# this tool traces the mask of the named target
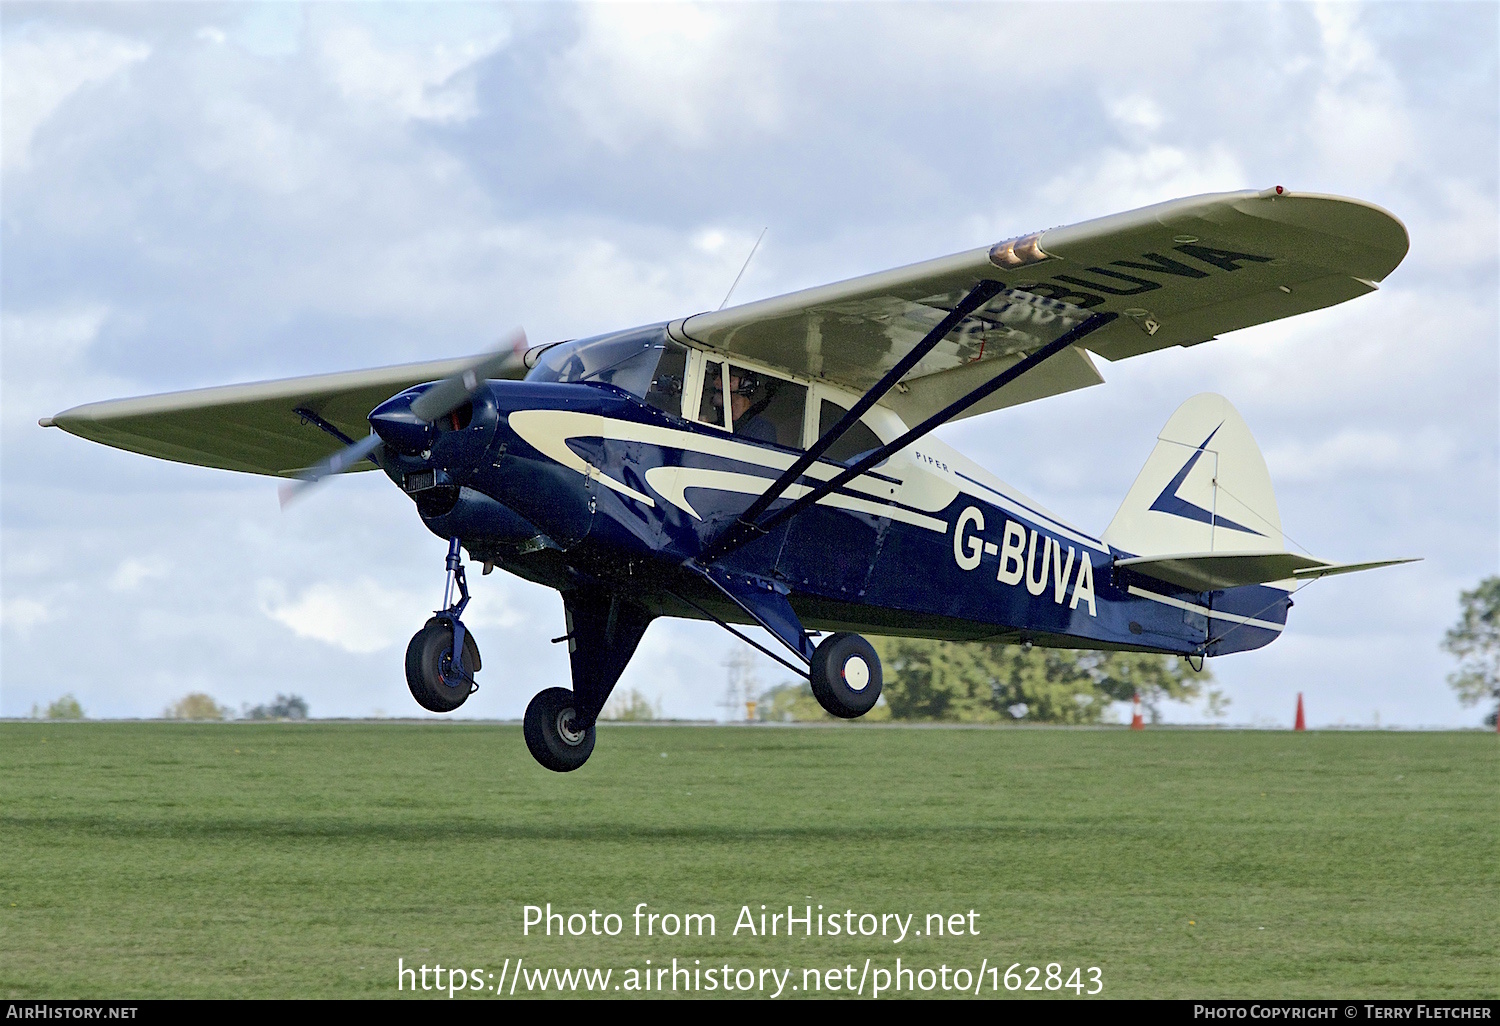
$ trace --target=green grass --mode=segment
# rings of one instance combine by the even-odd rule
[[[9,724],[0,730],[0,997],[395,996],[396,959],[494,970],[520,955],[532,966],[641,967],[673,958],[743,967],[807,967],[977,964],[1099,966],[1111,997],[1495,997],[1500,994],[1496,909],[1500,907],[1500,739],[1485,733],[1289,733],[1107,730],[605,727],[590,765],[563,777],[534,766],[515,727],[475,724]],[[738,908],[810,903],[842,911],[980,913],[978,937],[911,937],[900,945],[863,939],[730,936]],[[521,937],[521,905],[550,902],[565,910],[715,912],[719,935],[705,939]]]

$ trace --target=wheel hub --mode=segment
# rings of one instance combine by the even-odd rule
[[[854,655],[844,663],[842,674],[845,682],[851,689],[857,692],[862,691],[868,686],[870,679],[870,673],[869,666],[861,656]]]
[[[585,732],[573,728],[576,721],[576,713],[574,709],[568,708],[557,713],[556,722],[558,733],[563,742],[571,746],[576,746],[584,740]]]

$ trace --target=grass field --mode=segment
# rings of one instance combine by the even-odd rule
[[[805,967],[918,966],[1099,966],[1107,997],[1494,997],[1500,994],[1500,739],[1489,733],[1294,733],[1111,730],[605,727],[590,765],[558,777],[533,765],[516,726],[473,724],[340,724],[0,723],[0,995],[7,997],[396,996],[396,960],[499,971],[509,957],[536,966],[624,968],[677,959],[738,967]],[[742,904],[880,913],[979,912],[977,936],[872,938],[730,935]],[[522,937],[521,905],[549,903],[564,910],[625,915],[621,937]],[[714,912],[715,938],[633,938],[628,914],[642,900],[659,912]]]

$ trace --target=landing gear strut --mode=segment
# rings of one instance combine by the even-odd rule
[[[555,772],[569,772],[582,766],[594,750],[596,721],[654,614],[618,592],[595,587],[563,592],[568,633],[554,640],[568,642],[573,689],[551,688],[537,694],[528,704],[522,731],[529,751],[540,765]]]
[[[434,712],[450,712],[460,707],[477,687],[473,676],[481,667],[480,654],[476,643],[459,618],[470,599],[459,549],[459,538],[452,537],[446,561],[447,575],[443,609],[437,612],[411,640],[406,653],[405,667],[409,688],[413,696],[422,707]],[[459,601],[454,602],[456,588]]]

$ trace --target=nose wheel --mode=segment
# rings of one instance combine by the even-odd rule
[[[432,712],[450,712],[461,706],[478,687],[473,676],[481,667],[480,654],[476,643],[459,618],[470,598],[456,536],[450,542],[446,565],[448,575],[445,589],[444,606],[411,640],[406,653],[405,668],[409,689],[419,705]]]
[[[414,698],[424,709],[438,713],[450,712],[460,707],[477,687],[472,675],[481,668],[480,653],[472,635],[466,632],[462,642],[462,659],[457,662],[453,659],[454,625],[440,617],[433,617],[411,640],[407,649],[405,669],[409,688]]]

